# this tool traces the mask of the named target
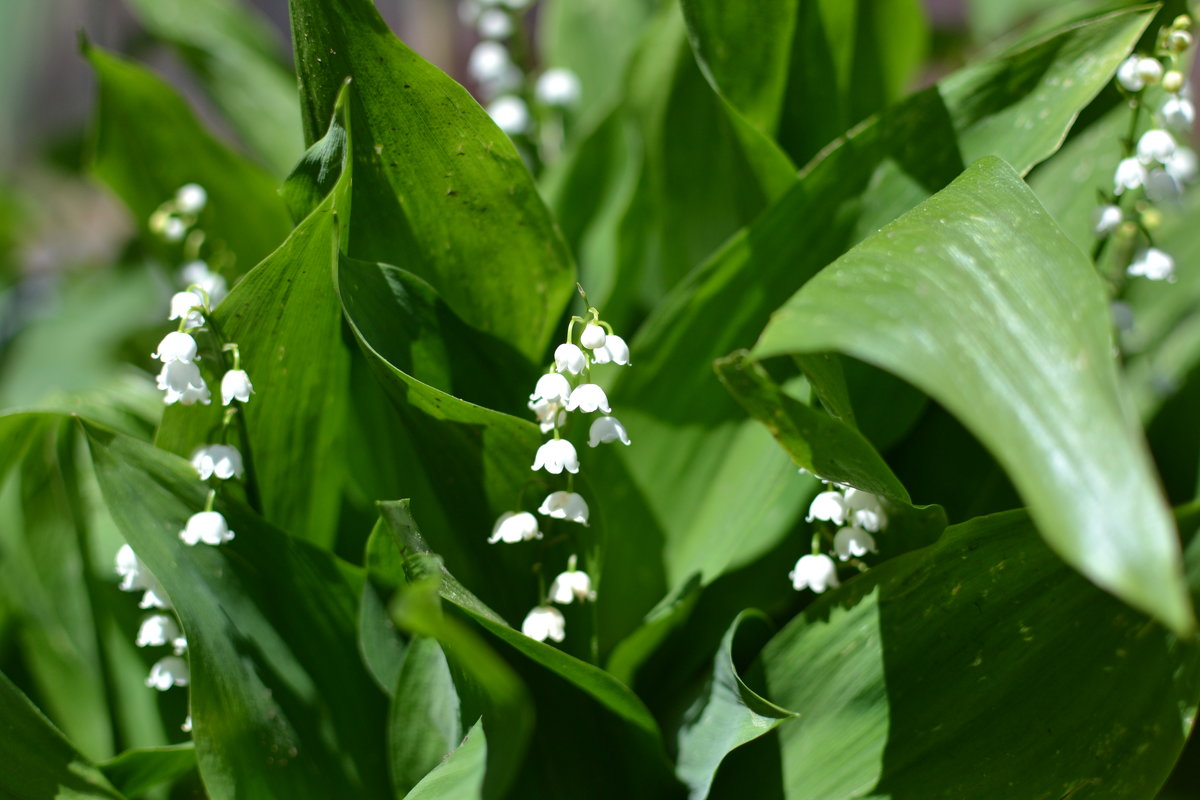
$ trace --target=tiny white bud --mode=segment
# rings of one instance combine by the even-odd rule
[[[579,102],[581,94],[581,86],[578,76],[572,71],[561,68],[553,68],[544,72],[539,78],[535,86],[535,95],[540,103],[554,107],[570,107],[575,105]]]
[[[580,340],[583,346],[593,350],[604,346],[606,340],[606,336],[603,327],[590,322],[585,328],[581,335]]]
[[[530,117],[528,108],[522,99],[514,95],[503,95],[498,97],[488,105],[487,111],[497,126],[505,133],[511,136],[526,133],[529,127]]]
[[[498,40],[508,38],[514,30],[512,20],[508,13],[498,9],[486,9],[479,14],[476,24],[476,28],[479,36],[485,39]]]
[[[200,213],[205,207],[207,200],[207,191],[197,183],[189,183],[179,188],[175,199],[178,210],[183,213],[194,215]]]
[[[1113,204],[1106,204],[1096,208],[1092,216],[1093,230],[1094,234],[1101,237],[1106,236],[1116,230],[1124,220],[1124,215],[1120,207]]]

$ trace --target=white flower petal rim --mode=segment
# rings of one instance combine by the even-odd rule
[[[545,402],[565,405],[571,393],[571,387],[569,381],[559,373],[551,372],[541,376],[537,382],[534,392],[530,397],[531,403]]]
[[[202,481],[214,476],[222,480],[227,480],[233,478],[242,478],[244,473],[242,457],[236,447],[229,445],[222,445],[218,444],[200,448],[193,455],[192,462]]]
[[[528,512],[510,512],[503,513],[498,519],[493,528],[492,536],[487,541],[491,543],[501,542],[508,543],[514,543],[533,540],[542,538],[536,517]]]
[[[556,642],[562,642],[565,637],[565,619],[560,611],[552,606],[544,605],[536,607],[529,612],[522,623],[522,633],[526,636],[541,642],[550,639]]]
[[[588,443],[591,448],[603,443],[618,441],[627,446],[632,443],[623,425],[615,416],[602,416],[594,420],[589,431],[589,439]]]
[[[147,686],[164,692],[174,686],[188,686],[190,679],[190,673],[188,664],[182,657],[173,655],[162,658],[152,666],[151,671],[146,681]]]
[[[566,405],[567,412],[578,410],[586,413],[590,413],[598,410],[607,414],[611,412],[604,390],[596,384],[586,383],[575,388],[571,393]]]
[[[229,406],[235,398],[242,403],[246,403],[254,390],[248,375],[244,370],[238,369],[226,372],[222,379],[221,385],[222,401],[223,405]]]
[[[815,496],[810,505],[805,521],[810,523],[816,520],[828,521],[841,526],[846,520],[847,510],[844,497],[839,491],[823,491]]]
[[[555,491],[546,497],[537,510],[540,514],[556,519],[562,519],[588,526],[589,508],[584,498],[577,493],[565,491]]]
[[[582,570],[568,570],[559,574],[552,583],[548,591],[549,599],[553,602],[559,604],[569,604],[575,601],[582,602],[595,600],[596,595],[591,586],[590,577]]]
[[[575,475],[579,470],[578,454],[572,443],[564,439],[553,439],[541,444],[535,456],[535,460],[531,468],[534,472],[543,468],[551,474],[561,474],[564,470]]]
[[[829,556],[822,554],[810,554],[802,557],[797,561],[793,571],[789,573],[794,589],[798,591],[808,588],[818,594],[839,585],[835,563]]]
[[[176,362],[190,363],[197,359],[198,347],[194,339],[190,334],[179,331],[171,331],[161,340],[156,351],[151,356],[165,364]]]
[[[200,543],[216,546],[223,544],[235,538],[235,533],[229,529],[226,519],[220,512],[212,511],[203,511],[192,515],[188,520],[184,529],[179,534],[180,539],[189,546],[194,546]]]
[[[554,354],[555,364],[555,370],[560,373],[566,372],[576,376],[586,368],[586,357],[580,347],[571,343],[564,343],[557,346]]]
[[[851,526],[839,529],[834,539],[834,549],[840,561],[846,561],[853,557],[862,557],[869,552],[873,553],[877,552],[874,539],[869,532],[859,527]]]

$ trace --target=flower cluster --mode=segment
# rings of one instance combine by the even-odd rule
[[[490,116],[503,131],[511,136],[534,135],[537,120],[529,104],[535,100],[541,112],[562,111],[578,104],[581,93],[580,81],[572,71],[561,68],[544,70],[530,89],[526,71],[513,56],[526,50],[521,39],[521,16],[530,4],[530,0],[460,0],[459,15],[463,24],[474,28],[480,40],[469,56],[468,73],[477,84]]]
[[[556,347],[552,364],[537,382],[528,404],[542,432],[550,436],[537,450],[531,468],[534,472],[543,471],[553,476],[565,475],[567,487],[549,492],[536,510],[538,514],[551,520],[560,520],[582,526],[588,526],[589,508],[584,497],[573,490],[574,477],[580,470],[579,455],[575,445],[563,435],[573,420],[581,415],[592,415],[588,430],[588,446],[594,447],[611,442],[632,443],[623,424],[614,416],[604,389],[592,381],[592,367],[603,364],[629,365],[630,359],[629,346],[600,318],[597,309],[589,307],[587,317],[573,317],[569,323],[566,341]],[[544,602],[529,612],[522,626],[524,634],[539,640],[562,641],[565,635],[563,615],[554,605],[595,600],[589,574],[576,568],[577,556],[571,555],[566,570],[557,576],[544,594]],[[543,539],[538,518],[530,511],[507,511],[496,521],[489,542],[513,543]]]
[[[1125,276],[1172,282],[1176,279],[1174,258],[1154,245],[1153,232],[1162,221],[1158,204],[1178,200],[1185,186],[1197,178],[1197,154],[1183,143],[1195,123],[1195,109],[1183,66],[1193,42],[1190,17],[1181,16],[1160,31],[1154,55],[1134,54],[1120,65],[1115,82],[1128,99],[1133,114],[1127,136],[1122,142],[1123,154],[1114,171],[1112,194],[1102,191],[1102,202],[1093,215],[1093,232],[1102,241],[1115,236],[1125,255]],[[1153,110],[1151,126],[1139,134],[1142,111]]]
[[[812,540],[812,553],[801,557],[788,577],[797,591],[808,588],[817,593],[839,585],[836,563],[831,556],[823,552],[826,539],[832,534],[832,551],[840,562],[856,561],[868,553],[877,552],[873,534],[886,529],[888,517],[880,499],[875,495],[850,487],[829,486],[813,498],[806,520],[810,523],[817,522],[820,526]]]

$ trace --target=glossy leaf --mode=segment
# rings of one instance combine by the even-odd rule
[[[761,654],[768,696],[802,715],[778,728],[784,795],[790,800],[805,798],[1019,796],[1151,797],[1166,777],[1186,738],[1200,691],[1197,650],[1087,583],[1046,549],[1023,512],[981,518],[950,529],[936,545],[887,562],[822,597],[772,639]],[[1098,697],[1120,697],[1120,702],[1096,703]]]
[[[463,737],[459,712],[459,699],[445,654],[436,639],[416,636],[408,647],[396,683],[390,712],[388,744],[393,785],[400,791],[407,791],[416,785],[448,755],[455,751]]]
[[[678,754],[676,772],[689,787],[691,797],[701,799],[708,796],[713,777],[721,761],[728,752],[771,731],[782,722],[798,716],[796,712],[779,707],[755,693],[740,677],[735,662],[735,640],[742,639],[736,646],[744,651],[747,634],[743,629],[753,627],[764,629],[757,635],[758,647],[770,634],[770,620],[758,612],[743,612],[730,626],[714,659],[713,672],[708,684],[695,703],[686,713],[677,737]]]
[[[478,721],[468,732],[462,742],[446,760],[422,779],[413,789],[404,796],[405,800],[441,800],[450,797],[466,800],[480,800],[485,796],[483,792],[488,748],[485,729]]]
[[[17,798],[57,797],[122,799],[122,795],[113,788],[101,771],[82,756],[4,674],[0,672],[0,749],[5,755],[6,768],[0,771],[0,793]]]
[[[125,795],[135,797],[164,784],[168,784],[194,771],[197,766],[194,745],[190,744],[129,750],[100,765],[102,772]]]
[[[101,488],[114,518],[139,557],[165,587],[189,642],[191,712],[198,763],[207,791],[215,799],[246,795],[328,798],[353,794],[381,796],[387,791],[386,771],[379,734],[384,728],[384,698],[362,665],[355,642],[356,608],[362,581],[360,573],[307,543],[284,534],[235,502],[217,502],[237,538],[219,547],[184,545],[177,536],[191,514],[204,506],[207,492],[189,463],[144,444],[84,423]]]
[[[570,256],[514,146],[463,88],[394,37],[369,0],[290,0],[306,140],[311,143],[324,133],[345,76],[354,76],[353,105],[356,169],[354,215],[349,221],[348,254],[354,257],[403,265],[431,283],[454,311],[475,327],[504,339],[528,357],[539,359],[573,290],[574,274]]]
[[[1193,625],[1191,606],[1183,581],[1179,545],[1138,428],[1126,406],[1118,380],[1103,289],[1089,262],[1038,205],[1035,197],[1011,168],[997,159],[983,159],[942,192],[851,250],[807,285],[776,312],[752,354],[757,358],[799,352],[841,352],[888,370],[919,387],[957,416],[996,455],[1021,493],[1046,540],[1066,560],[1102,586],[1180,631]]]
[[[198,224],[207,234],[206,244],[236,259],[232,274],[245,272],[279,244],[290,230],[286,210],[277,193],[275,180],[264,170],[247,162],[209,134],[183,99],[172,88],[146,69],[85,43],[83,51],[97,74],[99,97],[91,166],[99,177],[120,196],[144,231],[154,210],[186,183],[197,182],[207,190],[208,204]],[[153,124],[145,124],[146,109],[154,109]]]

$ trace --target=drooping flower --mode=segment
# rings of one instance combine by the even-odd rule
[[[253,387],[246,372],[240,369],[226,371],[222,379],[221,385],[222,401],[223,405],[229,406],[235,398],[242,403],[246,403],[253,392]]]
[[[521,98],[514,95],[500,95],[488,105],[487,112],[498,127],[505,133],[511,136],[526,133],[529,129],[530,115],[527,105]]]
[[[589,517],[589,508],[584,498],[577,493],[565,491],[554,491],[546,497],[538,509],[538,513],[556,519],[562,519],[582,524],[587,526]]]
[[[1134,277],[1140,276],[1153,280],[1164,280],[1172,283],[1175,278],[1174,270],[1175,266],[1173,259],[1170,255],[1157,248],[1146,248],[1139,253],[1126,269],[1127,275]]]
[[[129,545],[125,543],[118,551],[115,558],[115,569],[121,580],[118,587],[122,592],[143,591],[143,596],[139,602],[139,607],[144,609],[153,608],[171,609],[171,605],[166,597],[166,593],[153,575],[140,560]]]
[[[508,74],[514,67],[507,49],[500,43],[492,41],[482,41],[471,52],[468,58],[467,70],[471,77],[482,84],[489,85],[506,78]]]
[[[564,343],[557,346],[554,355],[556,371],[560,373],[566,372],[575,375],[580,374],[586,366],[586,359],[584,353],[577,345],[570,343]]]
[[[582,602],[595,600],[596,595],[591,586],[590,578],[585,571],[569,569],[556,576],[549,589],[549,598],[552,602],[560,604],[569,604],[575,600]]]
[[[887,516],[878,498],[873,494],[850,487],[844,495],[844,505],[849,521],[856,526],[870,532],[878,532],[887,526]]]
[[[1174,138],[1166,130],[1158,129],[1146,130],[1139,139],[1136,147],[1138,160],[1145,165],[1156,163],[1166,163],[1175,151],[1176,145]]]
[[[589,431],[589,446],[595,447],[602,443],[619,441],[625,445],[630,445],[631,441],[624,427],[617,418],[610,416],[602,416],[594,420]]]
[[[877,553],[874,538],[865,530],[856,526],[840,528],[834,538],[834,549],[840,560],[845,561],[852,557],[861,557],[868,552]]]
[[[1115,231],[1124,220],[1124,214],[1118,205],[1106,204],[1096,208],[1092,216],[1094,234],[1103,237]]]
[[[170,303],[170,313],[169,320],[184,319],[184,331],[194,330],[204,325],[204,317],[201,310],[204,306],[204,299],[199,292],[192,290],[175,293],[172,297]]]
[[[602,364],[611,362],[620,365],[628,365],[630,361],[630,349],[622,337],[615,335],[606,335],[605,344],[593,350],[593,358],[596,363]]]
[[[560,474],[564,469],[568,472],[573,474],[578,473],[579,469],[578,455],[574,446],[568,441],[564,439],[553,439],[541,444],[535,456],[535,460],[531,468],[534,472],[543,468],[551,474]]]
[[[488,541],[490,543],[502,542],[511,543],[541,539],[542,535],[538,527],[538,523],[535,516],[528,512],[510,512],[502,513],[495,523],[492,534]]]
[[[137,647],[172,645],[177,655],[186,649],[186,640],[174,618],[166,614],[154,614],[144,619],[141,624],[135,642]]]
[[[593,323],[588,323],[580,337],[581,344],[585,347],[592,350],[603,347],[606,341],[606,335],[602,327]]]
[[[500,40],[509,37],[513,31],[513,25],[511,17],[506,13],[498,9],[488,9],[481,12],[476,22],[476,28],[479,35],[482,39]]]
[[[196,358],[198,350],[196,341],[190,334],[178,331],[172,331],[162,339],[152,357],[161,361],[165,364],[176,362],[192,363]]]
[[[835,563],[829,556],[822,554],[811,554],[802,557],[797,561],[793,571],[788,574],[795,590],[800,591],[806,588],[810,588],[816,593],[823,593],[826,589],[839,586]]]
[[[541,401],[565,405],[571,393],[571,385],[564,376],[555,372],[551,372],[541,376],[537,382],[534,393],[530,397],[530,401],[535,403]]]
[[[556,642],[562,642],[565,637],[565,620],[561,612],[552,606],[544,605],[536,607],[529,612],[522,623],[522,633],[527,636],[538,641],[544,641],[548,638]]]
[[[823,491],[815,496],[811,504],[805,522],[812,522],[816,520],[830,521],[837,525],[842,525],[846,519],[847,510],[844,496],[839,491]]]
[[[235,538],[235,533],[229,529],[226,519],[220,512],[212,511],[203,511],[194,514],[189,518],[184,529],[179,534],[180,539],[186,544],[192,546],[201,543],[212,545],[220,545]]]
[[[1162,64],[1157,59],[1135,55],[1131,55],[1120,66],[1117,72],[1117,82],[1128,91],[1133,92],[1141,91],[1146,85],[1152,85],[1161,80],[1163,73]]]
[[[538,78],[535,88],[535,95],[540,103],[554,107],[571,107],[578,103],[581,95],[581,84],[577,75],[570,70],[562,68],[552,68],[547,70]]]
[[[1186,132],[1192,129],[1195,119],[1195,108],[1193,102],[1189,98],[1178,95],[1171,95],[1162,105],[1159,113],[1165,126],[1182,132]]]
[[[181,657],[172,655],[162,658],[152,666],[151,671],[146,681],[147,686],[164,692],[174,686],[187,686],[191,677],[187,662]]]
[[[1177,147],[1174,153],[1164,166],[1168,174],[1181,184],[1191,183],[1196,177],[1198,168],[1196,152],[1189,147]]]
[[[1131,157],[1120,161],[1114,173],[1114,194],[1120,195],[1127,190],[1132,190],[1140,187],[1145,183],[1147,175],[1145,167],[1137,158]]]
[[[207,192],[201,185],[194,183],[188,183],[178,189],[175,198],[176,206],[180,212],[194,215],[200,213],[205,207],[207,200]]]
[[[198,402],[206,405],[210,403],[211,396],[206,384],[201,375],[199,369],[194,363],[177,361],[165,364],[157,377],[156,386],[161,390],[165,390],[164,403],[171,405],[178,402],[184,405],[192,405]]]
[[[546,433],[565,424],[567,414],[560,403],[541,400],[535,401],[531,400],[527,405],[535,415],[542,433]]]
[[[243,475],[243,462],[239,451],[234,446],[217,444],[206,446],[198,449],[193,455],[191,460],[198,472],[201,480],[206,480],[215,475],[218,479],[225,480],[235,477],[240,479]]]
[[[566,406],[567,411],[579,410],[586,413],[593,412],[599,410],[607,414],[611,412],[604,389],[595,384],[587,383],[576,387],[571,393]]]

